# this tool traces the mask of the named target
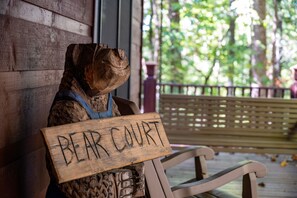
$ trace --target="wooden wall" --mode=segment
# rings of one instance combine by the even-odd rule
[[[139,102],[140,91],[141,35],[142,10],[143,0],[8,0],[0,0],[0,121],[0,198],[24,197],[25,198],[44,197],[49,180],[45,162],[45,150],[39,129],[46,126],[48,113],[62,76],[64,65],[64,58],[67,46],[72,43],[90,43],[94,41],[105,43],[113,47],[124,48],[129,54],[132,71],[130,80],[114,94]],[[94,9],[99,9],[98,20],[99,35],[93,37],[94,23]]]
[[[48,183],[48,176],[45,164],[44,148],[39,129],[46,126],[49,109],[61,78],[64,66],[64,56],[66,51],[66,47],[71,43],[88,43],[92,42],[94,4],[93,0],[5,0],[0,0],[0,40],[1,44],[0,51],[0,123],[0,198],[28,197],[30,198],[39,197],[43,197]]]

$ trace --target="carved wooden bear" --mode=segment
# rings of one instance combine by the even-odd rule
[[[97,119],[121,115],[116,104],[113,100],[110,92],[124,83],[128,78],[130,74],[130,69],[127,57],[122,49],[109,49],[106,45],[96,44],[73,44],[67,47],[64,73],[59,88],[59,90],[52,105],[48,119],[48,127],[83,121],[91,119]],[[131,178],[136,177],[140,177],[134,169],[141,169],[142,164],[123,168],[106,172],[83,178],[60,184],[56,183],[52,164],[48,154],[47,156],[47,163],[49,174],[51,178],[51,182],[48,188],[47,197],[101,197],[132,197],[136,194],[135,184]]]

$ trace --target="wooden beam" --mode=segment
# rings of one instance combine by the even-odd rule
[[[5,92],[1,92],[0,99],[0,117],[1,122],[0,127],[0,148],[4,147],[19,141],[34,134],[39,133],[40,128],[46,127],[49,110],[55,95],[58,89],[58,85],[53,85],[51,86],[46,86],[38,88],[30,89],[24,89],[15,91]]]
[[[23,1],[19,0],[11,3],[4,4],[4,9],[0,9],[0,14],[9,16],[27,21],[42,25],[67,31],[85,36],[91,36],[91,28],[92,24],[88,25],[85,24],[64,16],[51,11]],[[69,5],[74,5],[76,4],[71,2]],[[93,8],[89,13],[93,14]],[[72,9],[71,7],[67,7],[68,9]],[[72,10],[73,14],[76,11]],[[84,13],[79,13],[82,14]]]
[[[63,74],[63,70],[43,70],[39,71],[35,71],[5,72],[0,72],[0,91],[3,92],[18,91],[16,90],[28,89],[37,88],[45,86],[59,85]]]
[[[2,45],[5,46],[0,49],[0,71],[9,71],[32,70],[60,70],[64,69],[65,53],[68,45],[72,43],[88,43],[92,42],[91,35],[85,36],[80,35],[66,31],[26,21],[8,16],[0,15],[0,36]]]
[[[41,135],[41,134],[38,133],[27,137],[17,142],[11,144],[5,147],[0,149],[0,168],[4,167],[13,162],[18,160],[24,156],[28,155],[36,150],[40,149],[45,146],[44,145]]]
[[[19,158],[3,167],[0,168],[0,186],[1,198],[24,197],[46,197],[44,196],[36,196],[44,193],[44,189],[46,189],[49,183],[49,177],[46,169],[45,154],[45,147],[33,151]]]
[[[93,25],[94,0],[62,0],[64,1],[58,0],[51,0],[49,4],[49,0],[23,0],[30,3],[31,3],[35,5],[54,12],[64,16],[75,20],[88,25],[91,26]]]

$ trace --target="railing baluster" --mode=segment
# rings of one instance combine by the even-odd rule
[[[261,89],[262,88],[258,87],[258,97],[261,97]]]
[[[235,96],[248,97],[252,97],[253,93],[258,94],[257,98],[258,97],[274,97],[289,98],[290,94],[290,88],[268,87],[259,87],[237,86],[225,86],[201,85],[185,84],[163,83],[158,84],[158,85],[160,89],[160,93],[163,94],[175,94],[173,93],[192,95],[200,95],[223,96],[230,96],[237,97]],[[226,90],[227,91],[222,93],[222,90]],[[249,89],[249,94],[248,92]]]

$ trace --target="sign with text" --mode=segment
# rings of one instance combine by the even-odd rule
[[[91,120],[41,129],[44,138],[50,154],[59,183],[61,183],[80,178],[92,175],[109,170],[137,163],[167,155],[171,153],[171,148],[164,130],[160,117],[157,113],[142,114],[109,118],[105,119]]]

